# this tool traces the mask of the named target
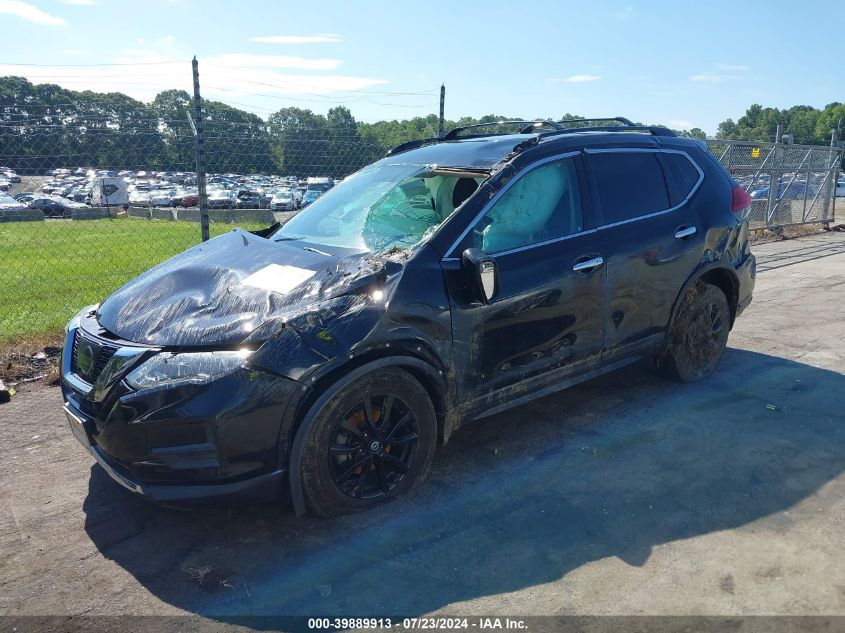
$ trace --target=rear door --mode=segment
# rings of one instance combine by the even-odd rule
[[[586,181],[576,152],[539,161],[514,178],[488,203],[443,261],[451,305],[454,359],[459,401],[486,405],[536,389],[547,381],[596,367],[601,360],[604,272],[595,229],[591,229],[587,211]],[[486,305],[468,289],[460,258],[465,248],[478,248],[493,256],[497,265],[498,292]]]
[[[587,159],[592,190],[600,219],[598,233],[600,248],[605,257],[607,270],[604,322],[604,362],[641,352],[662,340],[674,302],[681,288],[700,261],[704,237],[701,220],[690,201],[703,180],[705,174],[684,151],[641,148],[587,149]]]

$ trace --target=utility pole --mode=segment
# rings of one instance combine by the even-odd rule
[[[441,84],[440,93],[439,119],[438,136],[441,139],[444,135],[444,117],[445,95],[445,84]]]
[[[198,200],[201,224],[201,239],[206,242],[209,238],[209,227],[207,193],[206,188],[205,155],[201,101],[197,59],[195,55],[192,62],[195,120],[194,127],[196,168],[197,174]]]

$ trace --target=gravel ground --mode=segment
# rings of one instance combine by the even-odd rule
[[[69,435],[57,388],[38,386],[0,406],[0,615],[194,614],[213,618],[244,614],[580,614],[845,615],[845,568],[842,550],[845,513],[845,412],[840,401],[845,389],[845,233],[828,233],[756,246],[760,263],[755,302],[737,323],[716,376],[702,383],[682,386],[638,365],[464,428],[437,455],[432,476],[417,494],[366,514],[331,520],[293,517],[289,509],[273,504],[184,511],[153,506],[115,485]]]

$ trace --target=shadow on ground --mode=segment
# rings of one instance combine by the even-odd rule
[[[426,613],[460,601],[519,590],[558,579],[587,562],[615,555],[632,565],[644,565],[656,544],[743,526],[793,506],[841,473],[845,465],[843,412],[833,395],[845,393],[845,378],[841,374],[758,353],[728,349],[715,377],[699,385],[672,384],[653,372],[634,367],[463,428],[437,456],[432,476],[417,494],[366,514],[332,520],[295,519],[289,510],[271,505],[229,509],[182,511],[155,507],[116,486],[97,465],[93,467],[85,507],[87,532],[103,555],[119,564],[161,600],[194,613],[222,617],[236,615]],[[767,520],[765,529],[787,529],[790,516],[780,514]]]
[[[764,272],[845,253],[845,243],[838,233],[822,233],[817,236],[796,240],[784,248],[781,242],[777,244],[778,248],[776,252],[767,252],[766,245],[762,245],[757,249],[758,261],[757,272]]]

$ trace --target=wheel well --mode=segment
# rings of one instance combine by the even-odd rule
[[[415,355],[392,352],[385,349],[364,353],[333,369],[312,383],[308,395],[298,403],[296,415],[290,429],[290,440],[291,444],[306,413],[324,391],[352,370],[374,361],[388,361],[387,366],[399,367],[406,371],[419,381],[430,397],[436,413],[438,432],[438,441],[442,443],[445,425],[447,407],[446,394],[436,378],[438,370],[427,361]],[[425,369],[419,364],[424,363],[431,369]]]
[[[721,289],[727,298],[730,310],[730,317],[731,327],[733,326],[736,315],[738,300],[738,283],[735,275],[726,269],[722,268],[716,268],[708,271],[699,277],[699,280],[715,286]]]

